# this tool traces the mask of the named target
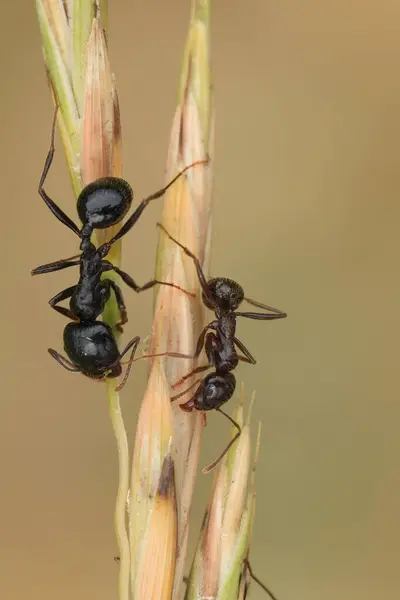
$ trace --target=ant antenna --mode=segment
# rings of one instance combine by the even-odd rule
[[[243,299],[250,304],[259,308],[264,309],[277,314],[283,314],[281,310],[272,307],[246,297]]]
[[[210,472],[221,460],[241,435],[241,428],[237,422],[220,408],[214,409],[222,414],[236,427],[238,431],[234,437],[231,440],[224,450],[215,461],[208,466],[202,469],[202,472],[205,474]]]
[[[55,132],[57,115],[59,110],[59,105],[56,101],[55,107],[53,120],[52,127],[52,140],[54,141],[55,134],[53,133]]]
[[[278,600],[276,596],[262,583],[254,573],[252,569],[249,561],[247,557],[244,561],[244,563],[249,573],[251,578],[269,595],[272,600]]]
[[[137,348],[137,344],[134,344],[132,349],[130,358],[126,365],[128,365],[124,376],[121,383],[115,388],[115,391],[119,392],[125,385],[129,376],[133,362],[134,362],[134,356]]]

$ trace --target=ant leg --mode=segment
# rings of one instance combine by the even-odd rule
[[[121,326],[127,322],[128,318],[123,296],[122,292],[119,286],[115,282],[111,280],[107,280],[111,288],[113,289],[120,314],[121,318],[120,322],[117,325]]]
[[[128,319],[126,308],[122,292],[119,286],[115,282],[110,279],[103,279],[100,284],[100,290],[103,296],[103,301],[105,305],[110,296],[110,289],[113,289],[118,308],[120,315],[120,319],[115,325],[116,329],[118,329],[122,334],[123,330],[122,326],[127,323]]]
[[[134,359],[132,362],[136,362],[143,359],[147,359],[166,356],[169,357],[180,358],[193,359],[193,355],[188,355],[180,353],[172,352],[167,352],[169,351],[165,352],[146,355],[143,355],[139,357]],[[124,363],[120,362],[122,363],[120,364],[126,364]]]
[[[58,105],[56,107],[52,126],[50,148],[46,158],[45,163],[39,184],[38,191],[40,195],[50,210],[57,219],[73,231],[77,235],[80,237],[80,231],[78,227],[47,194],[43,187],[53,160],[55,149],[54,140],[55,136],[56,120],[58,109]]]
[[[251,578],[269,595],[272,600],[278,600],[276,596],[270,591],[271,590],[264,585],[255,575],[253,571],[249,561],[247,557],[244,561],[244,563],[246,567],[249,572]]]
[[[78,319],[71,310],[61,306],[57,306],[58,303],[66,299],[71,297],[76,287],[77,286],[72,286],[60,292],[52,298],[49,301],[50,306],[56,311],[70,319],[77,321]]]
[[[119,391],[123,388],[127,381],[129,376],[133,361],[136,350],[140,341],[140,337],[136,336],[133,340],[130,341],[120,355],[118,362],[122,359],[125,354],[132,348],[131,354],[125,374],[125,375],[122,381],[115,389],[115,391]]]
[[[152,280],[141,286],[140,286],[132,279],[130,275],[120,269],[111,263],[107,261],[103,261],[103,271],[114,270],[131,289],[138,293],[149,289],[157,285],[164,285],[172,287],[181,291],[187,295],[195,298],[196,295],[188,291],[173,283],[156,280]]]
[[[31,270],[31,275],[43,274],[56,271],[62,270],[68,268],[72,266],[76,266],[80,264],[80,261],[73,261],[69,259],[63,259],[58,261],[39,266]],[[70,258],[75,258],[74,256]],[[79,256],[81,255],[76,255]]]
[[[48,351],[51,356],[64,368],[69,371],[74,372],[79,372],[82,371],[71,362],[63,356],[56,351],[56,350],[49,348]]]
[[[196,161],[182,169],[168,184],[156,192],[145,198],[141,202],[134,212],[117,233],[110,241],[102,245],[101,248],[104,256],[109,253],[110,246],[131,230],[140,217],[149,202],[162,197],[166,192],[183,174],[194,166],[208,163],[208,159],[206,160],[202,160]]]
[[[179,387],[182,383],[195,374],[204,371],[213,366],[214,362],[213,358],[213,354],[215,349],[215,342],[214,344],[215,336],[211,334],[207,337],[205,346],[207,357],[210,363],[206,366],[201,366],[194,369],[188,373],[172,385],[172,389]],[[199,336],[195,353],[191,358],[196,359],[198,358],[204,345],[204,342],[207,331],[209,328],[215,329],[218,322],[217,321],[213,321],[205,327],[202,331]]]
[[[199,260],[190,250],[171,235],[169,233],[161,223],[157,223],[157,226],[164,231],[164,233],[184,251],[194,262],[196,268],[199,281],[203,292],[208,302],[212,306],[214,306],[214,302],[209,290],[207,280],[203,271]]]
[[[135,352],[140,341],[140,337],[138,336],[135,337],[135,338],[130,341],[120,355],[120,359],[127,353],[132,346],[134,346],[134,348]]]
[[[174,389],[179,386],[194,375],[198,373],[200,373],[207,370],[207,369],[211,368],[212,365],[208,364],[206,365],[200,366],[195,368],[180,379],[171,386],[173,390]],[[171,400],[174,400],[180,397],[186,393],[187,391],[191,389],[191,387],[184,392],[172,397]]]
[[[209,332],[206,337],[205,342],[205,350],[210,366],[215,366],[215,356],[220,354],[220,350],[216,336],[213,332]]]
[[[204,342],[206,334],[209,328],[215,330],[218,324],[218,323],[217,319],[211,322],[206,326],[204,328],[200,334],[198,340],[195,353],[193,356],[194,360],[195,359],[199,357],[204,345]]]
[[[238,338],[234,337],[233,340],[236,345],[239,349],[245,356],[239,356],[238,359],[251,364],[256,364],[257,361],[254,358],[249,351],[244,345]]]
[[[183,396],[197,385],[201,383],[202,379],[197,379],[194,383],[190,385],[187,389],[180,393],[170,398],[171,402]],[[180,405],[180,408],[185,411],[190,412],[194,407],[194,395],[190,400],[185,403]]]
[[[224,450],[215,461],[206,467],[201,470],[205,474],[211,471],[221,460],[241,435],[241,428],[237,422],[220,408],[214,409],[222,414],[235,426],[238,431],[235,436],[231,439],[229,443]]]

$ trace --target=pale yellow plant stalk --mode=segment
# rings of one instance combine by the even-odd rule
[[[111,175],[120,176],[122,171],[121,154],[121,129],[117,93],[108,58],[104,27],[107,17],[107,1],[95,2],[87,0],[71,0],[67,3],[57,0],[37,0],[36,4],[42,38],[45,61],[52,94],[59,108],[57,116],[75,197],[79,194],[83,186],[98,178]],[[115,528],[120,557],[119,600],[129,600],[130,553],[125,518],[126,501],[129,488],[129,460],[128,443],[122,418],[115,380],[109,379],[106,384],[110,415],[117,442],[119,465],[119,484],[115,516]],[[112,327],[118,320],[116,302],[112,298],[102,316]],[[120,243],[113,245],[109,258],[115,265],[120,263]],[[98,244],[110,238],[113,232],[106,230],[96,237]]]
[[[121,132],[118,99],[115,83],[109,63],[105,36],[101,21],[98,17],[94,20],[87,44],[85,73],[83,92],[83,129],[81,159],[83,184],[85,185],[101,177],[122,175]],[[120,559],[119,600],[129,600],[129,590],[130,552],[125,518],[126,504],[129,488],[129,452],[127,436],[122,417],[119,397],[114,379],[106,379],[106,385],[110,416],[116,438],[119,461],[119,485],[116,503],[115,520],[115,528]],[[104,312],[103,319],[114,325],[119,317],[115,303],[109,303],[108,312]],[[119,265],[121,243],[113,244],[109,257],[113,264]],[[96,237],[99,244],[109,239],[113,234],[113,228],[106,230],[99,230]],[[114,273],[110,276],[117,280],[118,276]],[[118,335],[115,328],[113,334]]]
[[[260,435],[260,428],[257,440],[255,458],[251,469],[250,450],[251,443],[250,428],[252,400],[246,422],[243,427],[243,412],[244,390],[242,386],[234,419],[242,428],[241,436],[222,460],[215,476],[211,498],[205,515],[201,532],[186,591],[185,600],[199,600],[205,598],[220,600],[241,600],[244,596],[245,588],[242,575],[245,574],[245,562],[248,555],[251,535],[251,527],[254,516],[255,504],[255,470],[258,454]],[[236,435],[236,429],[232,428],[231,436]]]
[[[189,527],[190,508],[198,462],[203,419],[198,412],[184,413],[177,403],[171,404],[171,384],[194,367],[193,360],[167,358],[152,360],[147,391],[141,407],[136,437],[132,472],[129,517],[132,589],[134,600],[167,600],[181,598]],[[176,112],[174,117],[168,154],[166,180],[170,181],[184,167],[213,154],[213,125],[209,37],[209,19],[210,1],[199,0],[192,3],[192,15],[185,50]],[[157,291],[150,353],[177,352],[192,355],[198,336],[205,323],[201,293],[193,262],[187,259],[180,249],[161,233],[159,239],[156,275],[157,279],[172,282],[198,295],[195,300],[176,290],[161,285]],[[167,192],[164,203],[162,223],[170,233],[193,251],[207,270],[211,227],[211,166],[194,166]],[[168,519],[156,529],[151,525],[158,502],[154,491],[159,489],[165,461],[174,465],[174,479],[169,496]],[[154,579],[158,580],[157,594],[153,583]],[[151,448],[148,441],[150,430],[152,434]],[[172,560],[167,555],[173,547]],[[161,422],[157,414],[165,415]],[[157,549],[151,553],[148,548]]]
[[[162,365],[157,360],[151,372],[146,393],[141,408],[136,433],[132,472],[131,490],[129,507],[132,578],[132,594],[135,599],[161,600],[171,598],[174,578],[174,562],[177,545],[177,514],[174,465],[172,450],[173,428],[172,412],[170,408],[169,390]]]

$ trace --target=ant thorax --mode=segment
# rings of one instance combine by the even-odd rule
[[[226,344],[226,340],[230,340],[233,346],[233,338],[235,334],[236,328],[236,317],[234,313],[230,312],[229,313],[223,312],[218,309],[215,311],[218,319],[218,323],[217,327],[218,337],[224,340],[224,344]]]

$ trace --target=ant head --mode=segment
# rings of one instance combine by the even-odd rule
[[[212,373],[206,376],[196,393],[194,400],[195,407],[199,410],[207,411],[219,408],[231,398],[234,392],[236,385],[236,381],[234,375],[228,372],[223,375],[217,375],[216,373]]]
[[[111,328],[106,323],[91,320],[87,322],[71,322],[67,324],[64,330],[64,348],[67,355],[71,362],[78,367],[87,376],[96,379],[115,377],[121,373],[120,356],[119,350]]]
[[[213,310],[219,309],[223,312],[230,312],[236,310],[243,300],[244,298],[244,292],[241,286],[236,282],[230,279],[220,277],[222,278],[214,278],[209,280],[207,284],[211,296],[213,300],[213,304],[210,303],[203,293],[203,301],[207,307]]]
[[[131,206],[133,195],[131,187],[125,180],[114,177],[107,177],[96,180],[85,187],[80,194],[77,201],[77,210],[81,221],[84,225],[88,225],[93,229],[101,229],[109,227],[118,223],[126,214]]]

